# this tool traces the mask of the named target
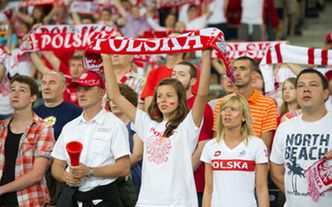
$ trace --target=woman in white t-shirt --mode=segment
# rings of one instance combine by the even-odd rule
[[[129,102],[120,94],[113,68],[110,56],[102,53],[104,65],[104,70],[107,87],[108,96],[130,120],[134,123],[134,127],[137,133],[144,143],[142,174],[142,183],[136,207],[156,207],[160,206],[175,207],[198,207],[198,202],[195,187],[191,157],[196,146],[201,125],[205,105],[209,91],[211,56],[211,50],[204,50],[202,58],[202,68],[197,96],[194,103],[191,111],[188,110],[184,86],[178,81],[174,79],[165,79],[161,81],[155,90],[151,104],[147,112],[138,109]],[[174,67],[190,67],[185,65],[177,65]]]
[[[269,197],[267,184],[268,164],[268,151],[262,139],[255,137],[253,132],[250,111],[246,99],[240,95],[234,94],[224,97],[220,107],[221,111],[217,121],[217,137],[206,143],[203,149],[201,157],[201,161],[205,162],[205,188],[203,198],[203,207],[227,207],[231,206],[242,207],[256,207],[258,202],[258,207],[265,207],[269,206]],[[255,191],[256,189],[257,202],[255,196]]]

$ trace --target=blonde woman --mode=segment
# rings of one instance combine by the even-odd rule
[[[283,103],[280,108],[280,114],[278,119],[282,119],[281,120],[280,122],[283,122],[292,118],[300,114],[301,112],[300,107],[297,102],[296,95],[296,91],[295,86],[296,78],[292,77],[285,80],[282,85],[282,93]]]
[[[234,94],[225,97],[220,106],[221,110],[217,123],[217,136],[206,144],[201,155],[201,161],[205,162],[205,188],[203,198],[203,207],[226,207],[230,206],[243,207],[265,207],[269,206],[269,199],[267,183],[268,165],[268,154],[267,149],[262,139],[255,137],[253,131],[250,111],[246,99],[240,95]],[[257,202],[255,196],[255,189],[257,196]]]

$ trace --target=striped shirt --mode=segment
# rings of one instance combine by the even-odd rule
[[[274,130],[277,128],[277,110],[275,102],[271,98],[261,95],[258,91],[254,90],[253,94],[251,96],[248,100],[248,104],[251,111],[253,127],[256,137],[261,137],[262,133]],[[224,98],[221,98],[217,100],[216,105],[214,111],[214,119],[213,130],[216,131],[216,122],[218,117],[220,113],[220,105],[223,99]]]
[[[137,98],[140,100],[141,91],[142,91],[145,81],[145,78],[143,77],[131,70],[122,77],[120,81],[123,84],[127,85],[133,89],[137,93],[139,97]]]

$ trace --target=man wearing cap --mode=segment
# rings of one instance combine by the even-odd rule
[[[118,193],[116,181],[118,177],[127,175],[130,171],[130,162],[129,155],[130,155],[127,130],[124,124],[111,113],[105,111],[102,107],[101,102],[104,95],[105,89],[104,81],[95,73],[91,72],[85,72],[76,80],[71,83],[71,87],[77,87],[78,101],[84,112],[79,117],[68,123],[64,126],[51,155],[54,159],[52,166],[52,175],[60,182],[66,183],[65,189],[62,193],[58,202],[58,206],[76,205],[75,202],[81,206],[93,206],[98,204],[98,206],[123,206]],[[82,143],[83,147],[80,158],[80,166],[71,166],[69,157],[66,151],[66,143],[76,140]],[[78,187],[78,191],[74,191],[70,187]]]

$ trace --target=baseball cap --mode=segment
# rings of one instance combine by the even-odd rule
[[[332,78],[332,70],[329,70],[329,71],[325,73],[326,78],[328,81],[329,82]]]
[[[102,78],[97,74],[91,71],[87,71],[81,75],[77,80],[73,80],[70,84],[70,87],[77,87],[77,85],[83,86],[84,87],[90,87],[97,86],[103,89],[105,88],[105,84]]]
[[[327,34],[325,40],[326,38],[326,42],[332,42],[332,32],[331,32]]]

